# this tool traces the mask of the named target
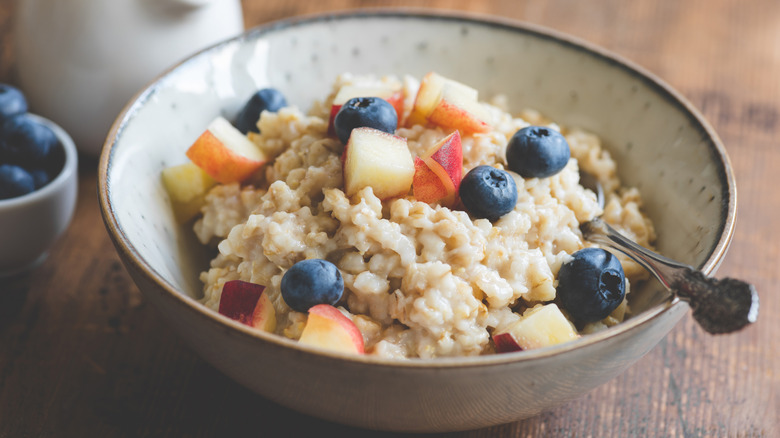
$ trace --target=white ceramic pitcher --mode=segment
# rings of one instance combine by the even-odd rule
[[[16,24],[16,53],[19,85],[26,95],[32,111],[53,120],[69,132],[81,153],[97,156],[113,120],[132,96],[165,69],[198,50],[243,31],[243,18],[240,0],[19,0]]]

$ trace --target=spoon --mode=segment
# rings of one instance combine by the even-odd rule
[[[718,334],[734,332],[756,321],[758,315],[759,303],[758,295],[753,285],[740,280],[729,278],[715,279],[690,266],[667,258],[637,244],[625,237],[601,219],[597,217],[580,225],[584,238],[592,242],[606,245],[627,255],[646,269],[658,279],[667,290],[680,299],[688,302],[693,311],[692,315],[702,329],[711,334]],[[583,187],[590,189],[596,194],[600,207],[604,208],[604,194],[602,186],[593,175],[580,170],[580,182]]]

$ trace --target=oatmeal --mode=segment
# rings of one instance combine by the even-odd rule
[[[337,267],[343,281],[343,294],[334,305],[359,330],[366,354],[395,358],[425,358],[490,354],[505,348],[500,333],[535,337],[541,324],[566,324],[564,337],[552,332],[520,348],[530,348],[568,340],[621,322],[630,311],[624,298],[599,321],[578,322],[557,298],[558,272],[581,249],[596,246],[583,240],[578,225],[598,215],[642,246],[650,246],[655,237],[652,224],[642,212],[641,197],[636,189],[624,187],[617,176],[615,163],[594,134],[561,126],[530,110],[511,115],[501,96],[480,104],[481,118],[460,131],[463,176],[482,164],[506,171],[507,144],[516,132],[531,125],[562,133],[572,154],[555,174],[547,177],[523,177],[509,170],[517,194],[511,211],[493,219],[475,217],[457,198],[442,198],[442,202],[423,202],[415,197],[417,186],[402,195],[381,199],[375,186],[358,187],[352,194],[345,187],[343,144],[332,131],[331,105],[342,87],[383,87],[401,91],[395,103],[400,122],[395,136],[404,140],[412,157],[421,157],[453,131],[446,118],[439,119],[434,115],[415,124],[415,100],[421,85],[415,78],[373,78],[346,74],[339,77],[330,93],[306,114],[294,106],[263,112],[257,123],[259,132],[247,136],[269,160],[249,181],[218,184],[208,192],[194,229],[201,242],[219,249],[208,270],[200,275],[204,286],[203,304],[217,312],[226,281],[239,280],[262,286],[275,314],[275,334],[299,340],[312,316],[292,309],[282,296],[282,278],[298,261],[324,259]],[[594,193],[579,184],[579,168],[593,174],[605,188],[606,202],[602,211]],[[631,285],[646,278],[646,271],[629,259],[618,255],[625,277],[625,293]],[[450,187],[445,177],[441,187]]]

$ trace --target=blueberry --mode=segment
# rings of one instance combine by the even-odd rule
[[[462,202],[470,214],[477,218],[486,218],[493,221],[513,210],[517,202],[518,194],[515,182],[511,175],[506,171],[485,165],[481,165],[474,168],[465,175],[460,184],[459,194]]]
[[[320,304],[336,304],[340,299],[343,293],[344,285],[342,277],[337,267],[333,264],[327,261],[319,259],[309,259],[294,264],[284,275],[281,282],[281,291],[284,301],[293,309],[300,312],[307,312],[312,306]]]
[[[34,185],[36,190],[44,186],[50,182],[52,178],[49,173],[45,169],[41,168],[36,168],[29,170],[29,174],[33,177]]]
[[[559,271],[558,278],[557,295],[563,308],[567,310],[574,321],[579,326],[604,319],[622,302],[625,296],[625,275],[620,262],[612,253],[599,248],[586,248],[572,254],[573,259],[563,264]]]
[[[512,137],[507,145],[506,156],[508,168],[525,178],[542,178],[554,175],[564,168],[570,159],[570,148],[564,136],[554,129],[536,126],[531,126],[519,130]]]
[[[287,106],[287,102],[283,94],[279,91],[273,88],[265,88],[254,93],[244,106],[238,115],[236,121],[236,127],[245,135],[250,131],[257,133],[260,132],[256,125],[263,111],[275,112]]]
[[[5,120],[0,127],[0,160],[7,163],[16,164],[26,168],[31,168],[45,163],[49,158],[53,150],[59,148],[59,141],[52,130],[25,113]]]
[[[24,168],[11,164],[0,164],[0,199],[8,199],[24,195],[35,190],[35,183],[33,178]]]
[[[35,166],[31,166],[30,169],[40,168],[46,171],[46,172],[52,180],[58,175],[63,168],[66,160],[65,149],[61,142],[58,139],[53,149],[49,153],[45,162],[39,163]]]
[[[361,127],[370,127],[387,133],[394,134],[396,130],[398,121],[397,113],[394,107],[385,100],[378,97],[358,97],[349,100],[343,105],[337,114],[334,119],[334,127],[338,137],[344,145],[346,145],[352,130]]]
[[[28,109],[27,101],[22,92],[18,89],[12,86],[5,84],[0,84],[0,122],[11,117],[21,114],[26,113]]]

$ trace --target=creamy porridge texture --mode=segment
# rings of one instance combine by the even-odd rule
[[[372,187],[364,187],[349,197],[345,192],[342,159],[343,143],[328,130],[332,103],[343,86],[383,86],[403,91],[398,107],[401,123],[395,135],[405,139],[412,156],[419,157],[453,130],[433,124],[409,122],[420,82],[412,77],[369,77],[340,75],[329,94],[306,113],[291,105],[274,112],[263,112],[257,124],[260,133],[249,133],[249,139],[270,159],[260,172],[241,184],[235,182],[215,185],[207,194],[194,230],[203,245],[217,245],[218,254],[201,278],[204,285],[203,304],[217,312],[225,282],[239,280],[263,285],[276,317],[275,334],[299,340],[310,316],[291,309],[281,295],[282,276],[298,261],[321,258],[336,265],[344,281],[344,294],[335,306],[357,326],[364,340],[365,353],[390,358],[428,358],[496,353],[494,336],[535,315],[559,313],[556,296],[558,270],[579,250],[593,245],[583,240],[578,224],[599,215],[641,246],[651,246],[654,239],[653,225],[641,211],[641,198],[637,189],[624,187],[618,179],[615,163],[594,134],[559,126],[532,110],[510,114],[501,95],[482,103],[490,130],[477,133],[461,132],[463,175],[480,164],[505,169],[507,141],[520,129],[534,124],[564,133],[572,154],[562,171],[546,178],[524,178],[510,171],[518,192],[515,208],[494,221],[474,218],[458,202],[451,207],[416,200],[411,191],[406,196],[380,200]],[[621,322],[629,311],[624,299],[605,319],[576,326],[564,320],[573,329],[571,339]],[[579,168],[596,176],[605,188],[606,203],[602,211],[593,192],[579,185]],[[620,254],[627,286],[647,277],[645,270]]]

